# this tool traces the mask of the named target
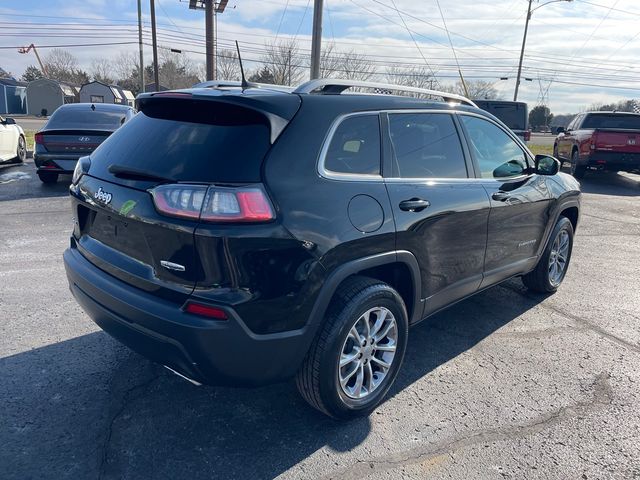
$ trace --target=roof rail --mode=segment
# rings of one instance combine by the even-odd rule
[[[212,80],[203,82],[193,85],[192,89],[193,88],[241,88],[243,84],[239,81],[227,80]],[[261,88],[270,89],[289,92],[293,92],[293,87],[283,85],[279,85],[260,83],[250,82],[250,88]]]
[[[363,88],[407,92],[423,94],[440,97],[447,101],[451,101],[477,107],[476,103],[465,97],[457,94],[440,91],[394,84],[340,79],[316,79],[303,83],[292,92],[298,94],[339,94],[350,88]]]

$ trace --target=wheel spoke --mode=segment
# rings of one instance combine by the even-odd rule
[[[359,354],[360,354],[359,350],[355,350],[353,353],[349,354],[344,354],[344,352],[341,356],[340,363],[340,367],[343,367],[347,365],[357,359]]]
[[[340,379],[341,386],[344,388],[349,381],[353,376],[355,374],[360,370],[361,366],[360,362],[357,362],[354,369]]]
[[[362,343],[362,339],[358,331],[357,330],[355,324],[351,329],[348,336],[352,337],[355,342],[359,345]]]
[[[396,348],[396,345],[376,345],[375,348],[376,351],[389,352],[395,352]]]
[[[385,362],[385,361],[380,359],[377,357],[373,356],[372,358],[371,356],[371,361],[373,361],[385,369],[389,369],[391,365],[390,363]]]
[[[371,362],[368,362],[366,366],[364,368],[366,380],[365,385],[367,392],[368,393],[369,393],[375,388],[374,381],[374,373],[371,364]]]
[[[368,310],[361,318],[361,319],[364,323],[365,327],[363,334],[364,334],[364,340],[368,340],[369,339],[371,335],[370,318],[371,314],[371,310]]]
[[[377,318],[375,323],[371,330],[371,337],[375,337],[386,320],[388,311],[386,310],[379,310],[377,313]]]
[[[360,398],[362,394],[362,390],[364,378],[364,367],[361,362],[358,366],[358,371],[356,379],[356,382],[354,386],[353,391],[357,398]]]
[[[388,335],[391,330],[395,325],[395,321],[389,321],[383,331],[378,333],[374,339],[374,343],[376,343],[383,339]]]

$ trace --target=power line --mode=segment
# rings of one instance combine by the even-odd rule
[[[289,5],[289,1],[291,0],[286,0],[286,3],[279,22],[276,32],[275,37],[275,41],[277,42],[278,37],[286,12]]]
[[[426,65],[429,69],[437,84],[436,76],[433,69],[427,60],[414,37],[403,18],[401,14],[396,5],[395,0],[391,0],[393,6],[397,13],[405,28],[409,34],[418,51],[422,57]]]

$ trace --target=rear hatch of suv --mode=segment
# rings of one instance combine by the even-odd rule
[[[74,237],[80,251],[94,265],[129,284],[178,303],[185,301],[198,282],[206,278],[209,283],[223,285],[226,277],[225,268],[214,260],[224,255],[223,240],[216,244],[220,247],[205,258],[198,253],[195,230],[205,222],[210,227],[206,234],[223,237],[228,227],[274,220],[275,211],[261,182],[262,162],[276,136],[297,111],[299,100],[297,96],[282,93],[282,100],[273,105],[260,96],[214,92],[199,95],[185,92],[162,92],[139,99],[139,113],[101,145],[91,156],[88,171],[71,190],[76,199],[77,221]]]

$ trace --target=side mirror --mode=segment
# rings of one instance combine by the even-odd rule
[[[565,131],[566,131],[564,127],[557,127],[556,130],[556,134],[565,133]]]
[[[535,173],[548,176],[555,175],[560,171],[560,162],[555,158],[551,156],[545,155],[535,155]]]
[[[12,118],[8,118],[8,117],[4,119],[3,123],[6,125],[15,125],[16,123],[16,121]]]

